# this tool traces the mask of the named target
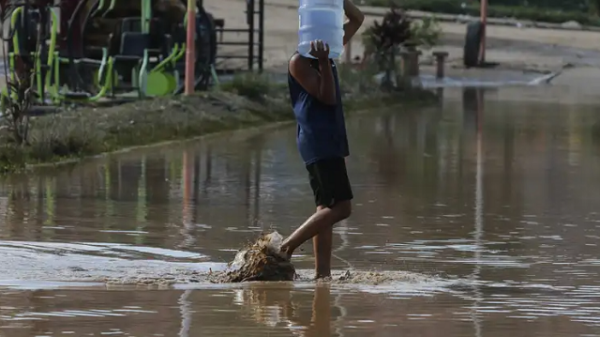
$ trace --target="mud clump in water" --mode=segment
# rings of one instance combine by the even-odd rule
[[[255,242],[238,252],[234,260],[230,265],[234,270],[228,272],[220,277],[220,282],[227,283],[236,282],[259,281],[293,281],[296,275],[296,271],[290,260],[280,253],[280,247],[283,240],[282,236],[276,232],[263,235]]]

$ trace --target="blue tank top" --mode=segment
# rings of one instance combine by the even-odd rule
[[[334,106],[325,104],[321,102],[315,97],[309,94],[294,78],[288,70],[288,81],[291,103],[297,123],[297,146],[304,163],[308,165],[323,159],[339,157],[343,158],[349,156],[349,149],[346,131],[344,114],[343,110],[337,70],[335,63],[331,61],[336,90],[337,104]],[[313,67],[318,70],[318,65],[315,60]]]

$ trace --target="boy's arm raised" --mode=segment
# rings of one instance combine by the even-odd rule
[[[309,60],[303,57],[298,54],[294,55],[290,61],[290,73],[296,80],[308,93],[316,98],[321,102],[328,105],[336,105],[337,101],[335,83],[332,67],[328,57],[329,47],[324,45],[319,40],[316,47],[313,43],[312,51],[319,53],[317,57],[319,66],[319,72],[310,66]]]
[[[345,14],[348,19],[344,25],[344,33],[343,44],[346,45],[357,32],[361,26],[364,20],[364,15],[357,6],[353,4],[351,0],[344,0],[344,8]]]

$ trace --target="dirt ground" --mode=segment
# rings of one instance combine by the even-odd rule
[[[553,80],[552,84],[571,87],[573,93],[597,93],[600,89],[600,70],[600,33],[591,31],[558,30],[515,26],[488,26],[487,60],[501,64],[495,71],[474,69],[468,70],[462,69],[462,50],[466,28],[464,23],[441,22],[440,26],[443,32],[442,42],[433,50],[443,50],[449,52],[449,65],[448,76],[464,77],[501,76],[502,69],[523,72],[549,72],[562,71],[561,75]],[[298,1],[290,0],[266,0],[265,13],[265,67],[283,71],[289,57],[295,50],[297,42],[298,16],[296,7]],[[226,28],[246,28],[245,0],[205,0],[205,9],[216,17],[225,19]],[[247,41],[247,34],[226,33],[223,37],[223,41]],[[244,54],[246,47],[224,47],[219,50],[219,54]],[[352,45],[352,56],[361,56],[363,51],[359,39],[354,39]],[[423,53],[423,73],[433,73],[433,67],[427,66],[431,51]],[[385,9],[369,7],[362,7],[367,13],[384,13]],[[363,28],[372,24],[380,16],[368,15]],[[232,67],[240,66],[240,63],[234,64],[230,62],[226,65]]]
[[[266,64],[270,66],[283,64],[296,48],[297,39],[298,17],[295,0],[266,0],[265,13],[265,48]],[[553,48],[561,47],[590,50],[600,52],[600,44],[597,43],[600,33],[589,31],[576,31],[533,28],[524,28],[501,26],[488,26],[488,36],[493,40],[500,40],[517,45],[527,42],[546,45]],[[205,9],[216,17],[225,19],[226,28],[246,28],[245,0],[205,0]],[[557,57],[549,57],[539,52],[524,53],[517,50],[507,50],[506,45],[502,46],[502,50],[496,50],[492,43],[488,52],[489,58],[505,60],[514,53],[513,59],[525,60],[533,64],[560,64]],[[460,37],[464,36],[466,28],[464,23],[443,23],[439,23],[446,38],[456,36]],[[229,41],[246,39],[246,35],[227,33],[224,39]],[[462,41],[448,45],[444,44],[440,45],[436,49],[462,48]],[[353,55],[360,55],[363,51],[357,38],[353,44]],[[363,28],[369,26],[381,17],[368,15]],[[363,7],[370,13],[384,13],[385,9],[369,7]],[[235,50],[238,51],[244,50],[244,46]]]

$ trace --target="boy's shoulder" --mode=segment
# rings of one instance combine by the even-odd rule
[[[309,64],[309,59],[303,56],[298,53],[296,53],[292,55],[289,61],[289,65],[292,66],[304,66],[308,64]]]

